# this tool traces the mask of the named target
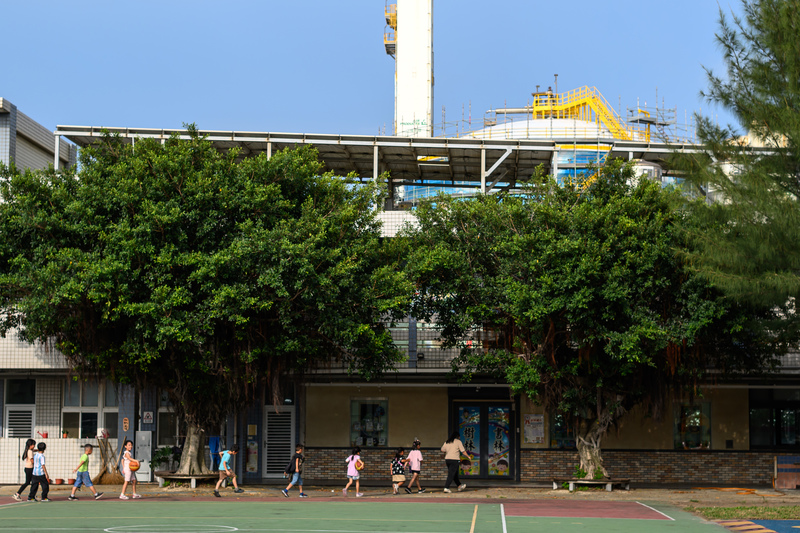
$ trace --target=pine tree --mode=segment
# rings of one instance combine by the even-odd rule
[[[722,51],[727,72],[722,77],[707,68],[708,89],[700,94],[709,102],[731,113],[739,125],[718,126],[708,117],[697,117],[699,139],[705,148],[702,153],[677,158],[677,165],[685,171],[688,180],[708,201],[691,204],[698,252],[690,256],[698,269],[732,296],[762,303],[785,304],[800,293],[800,156],[797,149],[800,138],[800,0],[742,0],[743,16],[720,14],[720,24],[716,39]]]

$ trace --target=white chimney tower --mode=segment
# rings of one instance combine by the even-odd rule
[[[397,3],[388,5],[386,11],[386,21],[394,32],[388,30],[385,36],[386,52],[394,56],[396,61],[395,82],[395,112],[394,131],[396,136],[419,137],[433,137],[433,0],[397,0]]]

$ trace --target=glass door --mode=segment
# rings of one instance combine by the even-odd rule
[[[470,464],[462,463],[460,473],[465,476],[484,478],[512,478],[513,468],[511,446],[512,425],[511,416],[511,406],[507,404],[465,404],[457,406],[456,412],[459,435],[470,459]]]

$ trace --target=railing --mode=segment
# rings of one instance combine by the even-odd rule
[[[397,25],[397,3],[391,3],[387,0],[385,7],[385,15],[386,23],[394,29],[396,29]]]

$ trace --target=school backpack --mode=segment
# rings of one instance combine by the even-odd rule
[[[293,456],[289,463],[287,465],[284,473],[288,475],[289,474],[294,474],[295,472],[296,462],[296,458]]]

